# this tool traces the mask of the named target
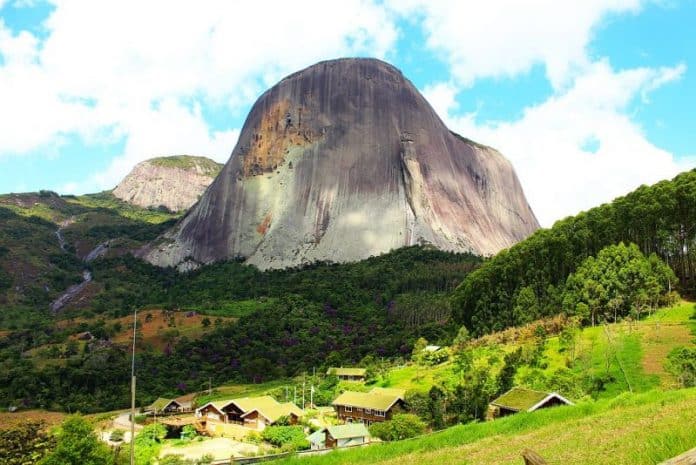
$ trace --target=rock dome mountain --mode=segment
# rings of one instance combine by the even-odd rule
[[[173,212],[186,210],[196,203],[205,190],[212,182],[221,170],[223,165],[204,157],[181,155],[175,156],[153,158],[139,163],[118,185],[112,192],[114,196],[124,201],[141,207],[152,208],[164,207]]]
[[[397,68],[376,59],[349,58],[321,62],[286,77],[262,95],[251,109],[230,159],[197,204],[169,231],[139,252],[145,258],[156,265],[187,267],[240,256],[260,268],[283,268],[314,261],[346,262],[358,260],[411,244],[428,243],[440,249],[490,255],[523,239],[539,227],[512,166],[499,152],[452,133],[410,81]]]

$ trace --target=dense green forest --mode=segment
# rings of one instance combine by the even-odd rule
[[[447,343],[457,331],[451,320],[448,295],[481,260],[475,256],[449,253],[430,248],[409,247],[353,264],[315,264],[298,269],[262,272],[238,262],[219,263],[185,274],[159,269],[130,256],[98,260],[91,264],[95,279],[104,286],[90,308],[67,311],[62,317],[129,314],[133,309],[153,305],[178,310],[224,313],[225,308],[235,311],[235,302],[251,299],[261,303],[255,311],[241,316],[235,324],[217,326],[204,338],[193,341],[181,336],[162,353],[141,349],[136,361],[139,378],[140,403],[161,395],[182,393],[203,388],[210,378],[216,383],[234,380],[255,382],[288,376],[334,364],[355,363],[368,354],[389,357],[409,354],[414,340],[421,335],[434,342]],[[47,320],[43,326],[16,330],[0,340],[0,397],[16,404],[86,412],[122,407],[128,396],[128,352],[123,348],[106,342],[91,344],[81,353],[68,354],[66,363],[39,368],[21,355],[23,351],[49,342],[64,341],[70,332],[58,330]]]
[[[527,239],[500,253],[468,276],[455,292],[453,298],[453,314],[458,321],[465,325],[475,334],[481,334],[521,323],[524,308],[533,308],[538,317],[554,315],[563,310],[568,277],[589,257],[595,256],[605,247],[623,242],[636,244],[640,251],[656,263],[657,257],[669,265],[678,280],[658,283],[669,290],[678,286],[681,292],[688,295],[694,292],[693,274],[696,256],[693,248],[696,232],[696,171],[688,171],[669,181],[663,181],[651,186],[642,186],[629,194],[612,202],[557,222],[552,228],[539,230]],[[575,308],[566,307],[565,311],[574,312]]]
[[[239,261],[220,262],[185,274],[158,268],[123,252],[156,236],[174,218],[166,213],[125,207],[106,194],[73,199],[50,194],[3,199],[6,224],[0,231],[7,245],[0,256],[40,265],[40,282],[18,288],[18,273],[0,275],[7,291],[0,326],[0,396],[8,404],[86,411],[120,408],[127,399],[128,355],[125,348],[109,341],[113,331],[104,326],[104,319],[129,315],[136,309],[158,308],[211,315],[215,323],[203,338],[172,337],[163,352],[141,345],[137,359],[140,402],[201,388],[209,382],[260,381],[296,375],[314,367],[355,363],[367,355],[382,357],[408,356],[416,339],[422,336],[434,344],[448,344],[463,323],[474,336],[561,313],[573,315],[586,324],[634,317],[672,299],[671,290],[690,291],[696,206],[696,170],[650,187],[643,187],[613,202],[561,221],[483,263],[475,255],[445,253],[429,247],[410,247],[352,264],[317,263],[300,268],[262,272]],[[58,316],[51,315],[46,306],[54,291],[44,280],[56,275],[56,288],[70,284],[84,267],[91,271],[95,283],[81,305],[68,305]],[[123,242],[103,258],[87,263],[79,261],[78,244],[86,238],[89,247],[104,240]],[[25,354],[49,344],[65,345],[59,363],[40,363]],[[72,220],[65,228],[66,250],[49,240],[59,220]],[[98,341],[79,346],[68,339],[77,330],[94,332]],[[56,324],[56,319],[64,321],[76,318],[86,320],[77,327]],[[239,318],[233,325],[214,319],[219,316]],[[47,251],[33,246],[43,240]],[[26,233],[15,233],[15,226],[27,229]]]

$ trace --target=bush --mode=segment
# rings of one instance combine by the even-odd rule
[[[110,436],[110,441],[115,442],[119,442],[123,441],[124,437],[124,431],[119,429],[115,429],[117,430],[113,430]]]
[[[302,427],[298,426],[269,426],[262,432],[261,437],[268,442],[276,447],[280,447],[282,451],[290,451],[308,449],[310,445],[306,438]]]
[[[424,422],[417,416],[413,414],[396,414],[391,420],[374,424],[369,428],[371,435],[386,441],[391,441],[400,440],[417,436],[425,432],[426,426]]]
[[[676,376],[680,384],[684,387],[692,387],[696,386],[696,348],[692,347],[686,347],[683,346],[672,349],[667,358],[665,365],[668,371]]]

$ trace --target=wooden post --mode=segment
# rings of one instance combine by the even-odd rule
[[[134,312],[133,333],[132,361],[131,380],[131,427],[130,450],[130,464],[135,465],[135,400],[136,388],[135,365],[136,334],[137,322],[137,308]]]
[[[523,449],[522,456],[525,462],[525,465],[548,465],[545,459],[535,452],[530,449]]]

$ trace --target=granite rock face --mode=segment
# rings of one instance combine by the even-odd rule
[[[282,268],[319,260],[338,262],[355,261],[415,243],[429,243],[443,250],[468,251],[487,256],[522,240],[539,227],[511,164],[496,150],[474,143],[449,131],[417,89],[394,67],[376,59],[340,59],[319,63],[287,77],[263,94],[251,109],[230,159],[202,198],[175,227],[140,252],[148,261],[161,266],[177,266],[181,269],[239,256],[262,269]]]
[[[114,196],[126,202],[142,207],[164,207],[174,212],[188,209],[195,204],[220,171],[221,165],[205,157],[183,156],[155,158],[141,162],[126,176],[112,192]]]

